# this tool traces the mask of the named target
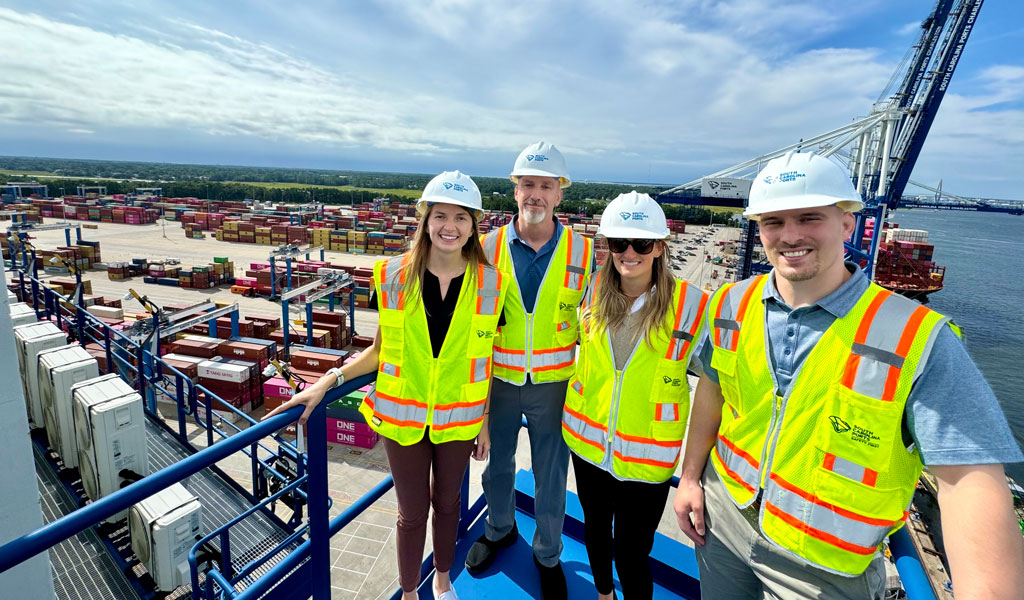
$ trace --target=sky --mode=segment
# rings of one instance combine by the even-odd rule
[[[230,1],[91,1],[6,0],[0,6],[0,155],[432,173],[456,168],[472,175],[505,177],[522,147],[544,139],[564,151],[574,180],[680,184],[867,116],[934,6],[934,0],[537,0],[511,3],[490,0]],[[1014,0],[989,0],[984,6],[911,178],[960,195],[1023,200],[1024,118],[1024,3]]]

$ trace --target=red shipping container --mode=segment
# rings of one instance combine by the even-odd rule
[[[344,364],[345,356],[338,356],[331,354],[322,354],[303,350],[292,352],[290,363],[293,367],[320,373],[324,373],[331,368],[340,367]]]
[[[212,358],[218,355],[217,349],[218,343],[207,342],[185,339],[187,340],[178,340],[170,345],[170,351],[177,353],[206,358]]]
[[[218,345],[217,349],[218,355],[231,358],[236,358],[255,362],[260,364],[261,368],[267,366],[269,359],[268,353],[269,347],[244,342],[234,341],[228,341]]]

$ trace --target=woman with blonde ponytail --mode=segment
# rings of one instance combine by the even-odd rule
[[[581,321],[581,342],[575,377],[569,383],[563,415],[563,436],[570,449],[580,501],[583,509],[585,541],[599,599],[614,598],[613,559],[625,598],[651,598],[654,589],[648,559],[669,492],[669,481],[678,464],[689,411],[687,370],[702,332],[703,315],[708,297],[695,286],[674,277],[669,266],[665,240],[669,234],[664,213],[652,197],[634,192],[618,196],[605,208],[598,233],[607,238],[610,256],[590,287]]]

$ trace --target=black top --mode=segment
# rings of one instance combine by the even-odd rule
[[[442,300],[439,278],[428,270],[425,270],[421,285],[422,293],[422,301],[426,315],[430,339],[434,358],[438,357],[449,328],[453,314],[457,305],[464,278],[464,274],[454,277],[449,284],[448,292]],[[378,310],[378,302],[375,288],[373,288],[369,302],[369,309]],[[498,327],[505,325],[504,310],[499,316]]]

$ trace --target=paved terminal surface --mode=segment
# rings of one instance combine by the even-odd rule
[[[396,499],[392,490],[331,540],[332,581],[333,597],[339,599],[376,599],[389,597],[397,587],[397,573],[395,541]],[[133,258],[178,258],[184,267],[208,264],[216,256],[225,256],[234,261],[237,275],[242,277],[250,262],[265,261],[272,247],[241,243],[221,242],[209,237],[201,240],[186,239],[177,223],[169,223],[163,229],[158,225],[138,226],[100,223],[97,230],[82,229],[83,239],[100,241],[103,261],[127,261]],[[328,446],[329,466],[329,488],[333,503],[330,516],[336,516],[385,477],[389,471],[382,443],[368,451],[334,444]],[[103,271],[85,272],[85,279],[92,281],[93,294],[122,297],[130,287],[159,304],[209,300],[238,302],[242,314],[280,315],[280,305],[263,299],[233,295],[226,286],[209,290],[194,290],[144,283],[139,278],[111,282]],[[727,268],[704,262],[704,251],[718,255],[718,242],[739,239],[739,229],[696,226],[669,243],[676,275],[704,287],[708,283],[715,289],[724,282]],[[251,471],[247,457],[236,455],[219,464],[245,486],[250,485]],[[368,266],[382,257],[326,251],[325,260],[335,263]],[[376,312],[357,308],[356,331],[363,335],[372,335],[376,327]],[[63,230],[34,233],[36,247],[46,249],[64,245]],[[675,524],[670,495],[659,531],[676,539],[687,541]],[[480,481],[484,463],[470,462],[470,496],[474,499],[482,493]],[[529,438],[524,430],[520,435],[517,465],[521,468],[530,468]],[[205,445],[205,434],[195,426],[192,437],[197,446]],[[684,256],[686,263],[675,258],[677,253],[687,253],[686,246],[693,246],[695,256]],[[301,305],[291,307],[292,319],[303,318],[304,312]],[[569,466],[568,488],[575,492],[575,478]],[[133,300],[123,303],[127,310],[141,310]],[[289,510],[279,504],[277,510],[284,516]],[[716,269],[719,276],[711,278]]]

